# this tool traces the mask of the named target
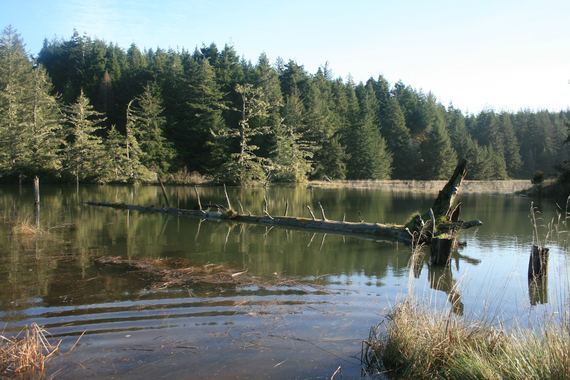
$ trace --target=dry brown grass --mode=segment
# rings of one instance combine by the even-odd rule
[[[9,377],[22,379],[43,378],[47,361],[58,352],[60,342],[53,346],[46,338],[47,331],[42,328],[33,322],[30,328],[26,328],[13,337],[8,337],[3,334],[0,337],[0,377]],[[25,330],[25,336],[22,336]]]
[[[436,193],[440,191],[445,185],[447,181],[443,180],[424,181],[418,180],[377,180],[345,181],[336,180],[334,181],[311,181],[308,185],[312,187],[329,188],[356,188],[375,189],[394,192],[419,192]],[[481,181],[467,180],[462,182],[461,193],[482,193],[511,194],[532,188],[532,185],[529,180],[511,180]]]
[[[15,221],[12,227],[12,233],[15,235],[37,235],[44,234],[45,230],[37,226],[34,219],[31,217],[25,217]]]
[[[213,181],[213,177],[209,175],[203,175],[196,171],[190,173],[185,166],[184,168],[173,174],[172,174],[168,180],[168,183],[172,184],[185,185],[195,185],[209,183]]]
[[[309,287],[325,291],[321,286],[298,279],[280,275],[275,272],[271,278],[263,278],[249,274],[246,268],[232,268],[222,264],[196,264],[184,259],[176,258],[148,259],[130,259],[119,257],[100,257],[94,261],[101,264],[128,267],[140,273],[148,273],[158,277],[159,281],[151,285],[151,290],[163,290],[168,288],[200,283],[232,285],[238,287],[252,286],[265,287],[287,286],[292,287]]]

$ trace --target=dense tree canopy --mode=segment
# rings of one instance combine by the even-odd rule
[[[243,184],[252,181],[302,181],[308,179],[446,179],[458,159],[467,158],[470,164],[469,179],[531,178],[535,171],[554,173],[554,166],[569,159],[569,146],[564,144],[570,111],[522,110],[515,112],[484,110],[477,115],[465,114],[451,105],[445,107],[429,92],[418,91],[400,81],[391,86],[383,76],[360,83],[335,77],[327,62],[312,75],[297,61],[278,59],[273,66],[263,52],[255,64],[239,57],[232,44],[220,49],[213,43],[191,51],[159,48],[141,51],[134,42],[126,51],[117,45],[74,32],[70,39],[46,39],[36,59],[32,59],[25,50],[25,44],[12,26],[7,26],[0,35],[0,174],[4,180],[28,178],[38,175],[61,181],[118,182],[150,180],[182,170],[210,174],[223,181]]]

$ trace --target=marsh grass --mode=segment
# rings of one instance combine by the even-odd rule
[[[323,188],[354,188],[377,189],[395,192],[402,191],[437,193],[444,187],[447,182],[446,180],[434,180],[430,181],[412,180],[375,180],[347,181],[335,180],[333,181],[311,181],[308,186]],[[532,183],[528,180],[509,180],[487,181],[466,180],[462,182],[461,189],[461,193],[481,193],[510,194],[523,192],[533,187]]]
[[[416,301],[411,296],[392,309],[387,318],[388,323],[385,327],[381,324],[371,329],[366,353],[369,369],[377,373],[386,373],[390,378],[446,379],[570,379],[570,333],[568,315],[561,319],[552,319],[541,322],[535,328],[525,328],[518,326],[509,331],[484,320],[476,321],[462,318],[450,312],[434,309],[431,305]]]
[[[59,347],[59,343],[52,345],[46,338],[46,331],[35,323],[32,323],[31,327],[23,330],[15,336],[11,337],[4,336],[4,331],[0,336],[0,377],[26,379],[39,378],[43,378],[45,369],[46,363],[50,358],[57,354]]]
[[[12,227],[12,233],[15,235],[40,235],[46,233],[48,229],[38,227],[33,217],[29,216],[24,216],[18,215],[15,220],[11,221]]]
[[[567,300],[562,299],[560,310],[546,312],[524,327],[517,319],[507,329],[497,314],[489,309],[480,315],[461,316],[453,313],[455,304],[461,299],[451,299],[451,305],[443,306],[433,300],[417,297],[414,287],[414,265],[421,261],[422,249],[412,244],[412,258],[410,262],[410,277],[407,294],[391,310],[383,321],[371,328],[368,340],[364,341],[361,359],[365,372],[372,375],[383,374],[389,378],[424,379],[570,379],[570,306]],[[558,241],[562,246],[568,242],[568,233],[565,228],[570,217],[568,210],[570,198],[563,211],[561,207],[557,218],[546,224],[541,219],[535,207],[531,203],[531,221],[535,230],[535,241],[540,244]],[[543,228],[548,229],[544,237],[538,238]]]
[[[191,172],[187,171],[189,170],[185,167],[173,174],[172,174],[168,180],[168,183],[172,184],[183,185],[194,185],[211,183],[213,181],[213,177],[209,175],[203,175],[196,171]]]

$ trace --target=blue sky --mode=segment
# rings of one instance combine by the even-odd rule
[[[74,28],[80,33],[113,42],[126,49],[134,42],[141,48],[185,48],[190,50],[213,42],[221,48],[227,43],[233,45],[240,56],[255,63],[263,51],[273,63],[279,56],[285,60],[293,59],[311,74],[328,61],[336,77],[348,78],[349,73],[357,83],[382,74],[392,85],[399,80],[419,90],[432,91],[440,102],[475,114],[485,108],[516,111],[522,108],[560,110],[570,107],[570,0],[517,1],[403,0],[300,1],[222,0],[126,0],[122,1],[106,0],[74,1],[62,0],[0,0],[1,4],[0,28],[12,25],[21,35],[30,53],[37,55],[45,38],[70,38]]]

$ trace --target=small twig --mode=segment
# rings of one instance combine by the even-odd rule
[[[240,207],[241,214],[246,214],[244,213],[244,209],[242,205],[242,204],[238,198],[238,203]]]
[[[336,371],[335,371],[331,377],[331,380],[333,380],[336,375],[336,374],[340,372],[341,378],[342,379],[343,379],[342,368],[340,365]]]
[[[289,208],[288,202],[286,202],[284,216],[287,216],[288,212],[288,208]]]
[[[223,186],[224,190],[224,192],[226,199],[229,211],[230,210],[232,209],[229,197],[227,191],[225,183]]]
[[[358,212],[360,223],[363,223],[364,221],[362,216],[361,211]]]
[[[315,216],[309,205],[307,205],[307,207],[311,215],[313,220],[316,220]]]
[[[203,211],[198,190],[197,191],[197,186],[194,186],[195,191],[197,198],[199,209],[201,211]]]
[[[307,247],[309,247],[314,239],[315,235],[316,237],[316,232],[315,234],[314,232],[308,244],[307,243]]]
[[[326,221],[327,219],[325,215],[324,209],[320,202],[318,202],[322,215],[323,221]]]
[[[327,234],[323,234],[322,240],[319,248],[319,252],[320,252],[324,244]]]

